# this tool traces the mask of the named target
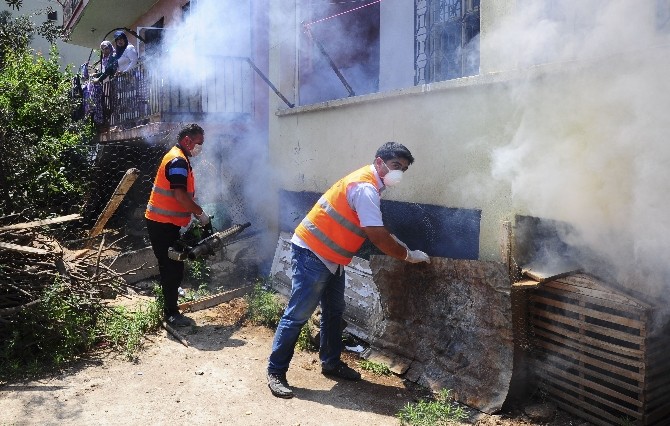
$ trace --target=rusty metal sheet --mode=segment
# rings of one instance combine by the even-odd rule
[[[431,264],[411,264],[385,256],[372,256],[370,262],[374,282],[379,292],[382,309],[382,320],[371,329],[371,344],[379,350],[412,360],[407,373],[407,378],[434,389],[451,389],[456,400],[487,413],[493,413],[501,409],[508,393],[513,367],[513,337],[511,303],[511,285],[506,267],[503,263],[431,257]]]

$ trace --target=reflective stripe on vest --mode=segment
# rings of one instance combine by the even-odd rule
[[[152,191],[157,193],[163,195],[170,197],[174,197],[174,190],[172,189],[167,190],[160,188],[155,185],[152,187]],[[188,194],[192,197],[194,196],[194,192],[188,192]]]
[[[351,173],[338,181],[323,195],[297,227],[295,231],[296,235],[302,239],[311,250],[323,258],[338,264],[344,265],[348,264],[365,240],[366,235],[360,225],[357,213],[352,209],[347,200],[346,193],[348,186],[353,183],[370,183],[379,191],[377,179],[369,164]]]
[[[343,257],[352,258],[356,252],[347,251],[343,248],[339,246],[324,233],[319,230],[313,223],[306,218],[305,217],[301,223],[302,227],[303,226],[309,231],[317,237],[321,242],[327,246],[332,250]]]
[[[193,197],[195,193],[194,177],[188,159],[182,150],[178,146],[174,146],[163,158],[156,174],[153,187],[145,213],[145,218],[164,223],[170,223],[179,226],[186,226],[190,221],[191,213],[184,208],[175,197],[174,190],[170,188],[170,183],[166,176],[166,167],[168,163],[176,158],[182,158],[188,163],[187,172],[187,186],[186,191],[189,196]]]
[[[176,212],[168,210],[163,209],[152,205],[148,205],[147,210],[158,214],[166,216],[183,217],[190,217],[192,213],[188,212]]]

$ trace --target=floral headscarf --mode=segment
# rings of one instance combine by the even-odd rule
[[[103,69],[107,66],[109,59],[114,56],[115,52],[114,48],[111,42],[106,40],[100,44],[101,54],[101,62]],[[110,50],[108,55],[106,57],[103,53],[103,48],[107,48]]]

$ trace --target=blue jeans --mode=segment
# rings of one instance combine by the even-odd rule
[[[280,321],[276,331],[268,366],[268,373],[287,373],[302,326],[306,323],[320,302],[322,312],[320,328],[320,358],[322,367],[327,369],[334,368],[340,361],[340,356],[342,349],[341,321],[345,306],[344,294],[345,282],[344,274],[332,274],[311,250],[292,244],[292,289],[288,305]]]

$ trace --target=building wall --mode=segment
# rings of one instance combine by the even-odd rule
[[[16,17],[24,15],[31,15],[50,6],[57,12],[57,18],[56,25],[62,25],[63,21],[62,10],[56,2],[48,0],[24,0],[21,8],[17,11],[8,6],[4,1],[0,2],[0,11],[6,10],[11,12],[12,16]],[[90,49],[74,45],[57,40],[56,45],[58,49],[60,57],[60,62],[64,70],[70,64],[75,71],[77,67],[87,61]],[[36,52],[48,57],[51,47],[47,40],[36,34],[30,45]],[[33,22],[40,24],[48,19],[46,14],[33,16]]]
[[[383,198],[408,203],[423,203],[448,208],[481,210],[479,259],[500,260],[503,237],[502,221],[513,221],[517,214],[529,214],[578,224],[587,235],[592,228],[615,228],[630,218],[620,213],[635,201],[630,192],[635,176],[626,160],[631,153],[629,128],[638,128],[651,143],[658,143],[658,129],[648,133],[643,122],[633,117],[658,116],[658,107],[644,111],[644,99],[633,99],[637,87],[645,93],[660,79],[660,70],[668,70],[667,49],[658,44],[649,21],[655,19],[652,5],[628,20],[632,28],[638,28],[636,43],[651,46],[643,51],[628,50],[633,44],[613,51],[597,50],[599,40],[585,40],[580,47],[578,13],[567,17],[578,52],[586,57],[563,57],[553,63],[541,63],[541,55],[528,59],[524,49],[543,49],[530,43],[536,39],[524,34],[518,39],[500,40],[495,38],[503,19],[525,10],[514,0],[481,4],[481,75],[414,87],[408,86],[410,72],[402,61],[398,66],[405,71],[399,80],[385,79],[385,68],[396,62],[383,59],[379,85],[393,90],[288,109],[278,98],[270,96],[270,152],[271,165],[278,175],[269,194],[277,211],[282,209],[277,190],[323,192],[339,177],[373,160],[376,148],[390,139],[406,144],[416,158],[400,186],[385,193]],[[295,19],[295,5],[272,5],[270,73],[284,95],[293,101],[296,92],[295,27],[287,28]],[[398,17],[382,6],[381,43],[383,53],[394,42],[385,25],[407,32],[407,25],[397,25]],[[516,158],[524,158],[531,173],[526,181],[522,180],[525,164],[516,164]],[[633,75],[649,73],[646,85]],[[615,140],[620,151],[613,152],[607,144]],[[407,228],[422,217],[408,217]],[[662,105],[666,97],[649,94]],[[520,34],[529,22],[518,21]],[[534,156],[525,155],[536,144]],[[609,17],[594,17],[593,22]],[[413,14],[404,14],[409,22]],[[566,173],[562,184],[561,173]]]

